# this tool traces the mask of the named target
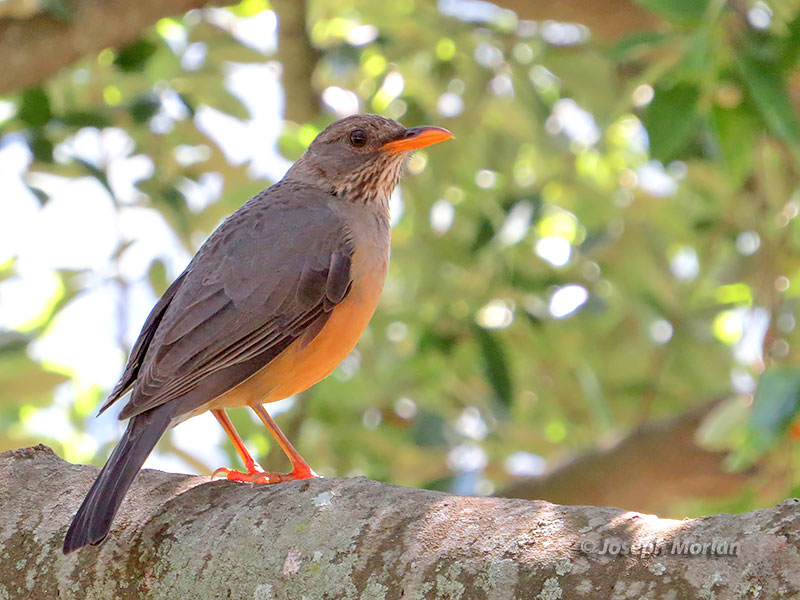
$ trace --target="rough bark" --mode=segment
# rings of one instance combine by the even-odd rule
[[[0,19],[0,55],[2,62],[0,69],[0,95],[36,85],[48,79],[83,56],[108,47],[117,48],[127,45],[140,37],[144,29],[152,25],[160,18],[184,13],[193,8],[198,8],[208,4],[208,0],[78,0],[69,3],[71,14],[69,19],[60,19],[43,12],[24,20],[9,18]]]
[[[604,448],[582,454],[541,476],[520,479],[502,490],[496,495],[510,498],[545,499],[554,503],[608,505],[644,512],[668,513],[683,501],[727,497],[741,493],[751,480],[752,472],[727,472],[724,463],[727,454],[706,449],[699,445],[695,439],[699,425],[720,402],[714,401],[668,421],[647,423],[610,448]]]
[[[723,515],[679,521],[609,508],[558,505],[520,500],[462,497],[389,485],[363,479],[323,479],[257,487],[147,470],[138,477],[106,542],[63,557],[60,546],[70,519],[97,472],[97,468],[67,464],[44,445],[0,454],[0,598],[53,599],[161,598],[350,599],[524,599],[557,600],[561,598],[794,598],[800,591],[800,500],[788,500],[775,507],[740,515]],[[606,544],[626,544],[629,550],[612,555],[597,552]],[[701,554],[691,555],[690,543],[709,544]],[[657,555],[635,546],[654,542]]]

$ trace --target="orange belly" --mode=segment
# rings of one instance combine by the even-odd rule
[[[353,349],[364,331],[376,308],[385,276],[385,266],[357,279],[347,297],[334,308],[325,326],[313,340],[303,347],[299,339],[266,366],[239,385],[214,400],[208,408],[227,408],[276,401],[304,391],[330,374],[335,368]]]

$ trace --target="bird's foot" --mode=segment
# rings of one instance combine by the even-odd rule
[[[271,484],[289,481],[306,479],[319,477],[320,476],[307,465],[304,464],[300,465],[295,465],[294,469],[289,473],[268,472],[257,470],[247,473],[223,467],[216,470],[212,475],[212,479],[223,476],[230,481],[235,481],[253,484]]]

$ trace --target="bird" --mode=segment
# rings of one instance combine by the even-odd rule
[[[353,349],[376,309],[387,271],[390,251],[389,199],[400,178],[405,159],[415,150],[455,137],[442,127],[406,127],[393,120],[372,114],[357,114],[338,120],[324,129],[280,181],[254,196],[220,224],[152,308],[131,351],[121,377],[100,409],[101,414],[130,391],[130,397],[118,416],[128,420],[126,430],[91,487],[69,526],[63,545],[64,554],[104,541],[131,482],[162,435],[170,428],[191,417],[210,410],[232,442],[246,470],[220,468],[214,474],[235,481],[267,484],[318,477],[281,431],[263,405],[302,392],[329,375]],[[249,453],[225,410],[247,406],[256,413],[288,458],[293,469],[289,473],[266,473]]]

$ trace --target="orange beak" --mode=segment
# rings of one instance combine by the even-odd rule
[[[419,127],[407,129],[404,135],[397,139],[385,143],[381,146],[381,150],[393,154],[404,151],[412,151],[453,138],[453,134],[447,130],[439,127]]]

